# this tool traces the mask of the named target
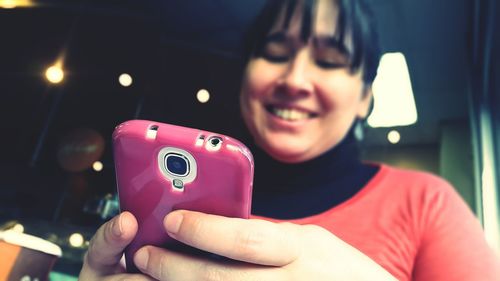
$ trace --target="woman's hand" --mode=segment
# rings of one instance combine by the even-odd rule
[[[109,281],[118,280],[135,280],[139,281],[146,280],[155,280],[142,274],[126,274],[125,268],[120,262],[125,248],[132,240],[136,235],[138,226],[135,218],[130,212],[124,212],[106,223],[100,227],[90,242],[89,248],[84,258],[84,263],[79,278],[80,281],[87,281],[105,280]]]
[[[235,261],[226,261],[190,256],[151,246],[142,247],[134,257],[134,262],[142,272],[159,280],[173,281],[178,280],[271,280],[275,281],[284,280],[396,280],[392,275],[366,256],[321,227],[310,225],[302,226],[289,223],[274,223],[262,220],[248,220],[224,217],[188,211],[176,211],[169,214],[164,221],[165,229],[170,236],[184,243],[206,251],[230,258]]]

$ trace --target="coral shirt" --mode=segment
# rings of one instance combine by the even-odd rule
[[[387,270],[399,280],[433,281],[438,280],[454,281],[467,280],[481,281],[500,280],[500,263],[498,258],[486,243],[481,225],[466,204],[450,184],[438,177],[427,173],[405,170],[382,165],[380,171],[370,180],[366,186],[353,197],[339,205],[318,215],[288,221],[299,224],[314,224],[323,227],[368,256]],[[273,221],[279,220],[267,219]]]

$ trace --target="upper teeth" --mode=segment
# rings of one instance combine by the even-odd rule
[[[305,112],[293,109],[292,109],[273,108],[273,113],[277,116],[283,119],[288,120],[294,121],[299,120],[303,120],[309,118],[309,114]]]

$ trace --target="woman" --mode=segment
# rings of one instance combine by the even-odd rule
[[[241,110],[248,129],[259,148],[252,148],[256,161],[256,174],[253,207],[254,219],[242,220],[186,211],[175,211],[164,219],[165,229],[173,238],[197,248],[242,262],[225,262],[184,255],[147,245],[137,252],[134,261],[145,275],[129,275],[120,273],[119,261],[125,247],[133,238],[137,230],[137,222],[130,213],[123,213],[101,227],[93,238],[80,275],[80,280],[155,280],[446,280],[497,280],[500,275],[498,260],[484,240],[480,225],[462,200],[446,182],[431,175],[374,164],[366,164],[359,161],[352,127],[369,114],[372,99],[370,86],[374,78],[379,56],[371,14],[363,0],[270,1],[250,34],[252,46],[242,83]]]

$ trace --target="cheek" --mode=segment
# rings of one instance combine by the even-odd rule
[[[276,71],[273,70],[273,67],[268,65],[264,62],[258,59],[249,64],[247,71],[245,75],[245,79],[243,92],[250,98],[257,98],[265,97],[276,80]]]
[[[252,121],[258,113],[258,108],[257,104],[262,100],[266,91],[266,85],[269,83],[265,75],[266,69],[259,64],[255,61],[251,61],[248,65],[243,78],[242,82],[242,86],[240,96],[240,108],[243,115],[247,122]]]
[[[358,106],[361,102],[362,86],[361,80],[347,75],[343,76],[338,75],[335,77],[326,77],[321,81],[329,81],[323,84],[321,91],[323,93],[321,96],[322,103],[325,110],[334,110],[333,113],[340,114],[345,114],[348,112],[356,112]]]

